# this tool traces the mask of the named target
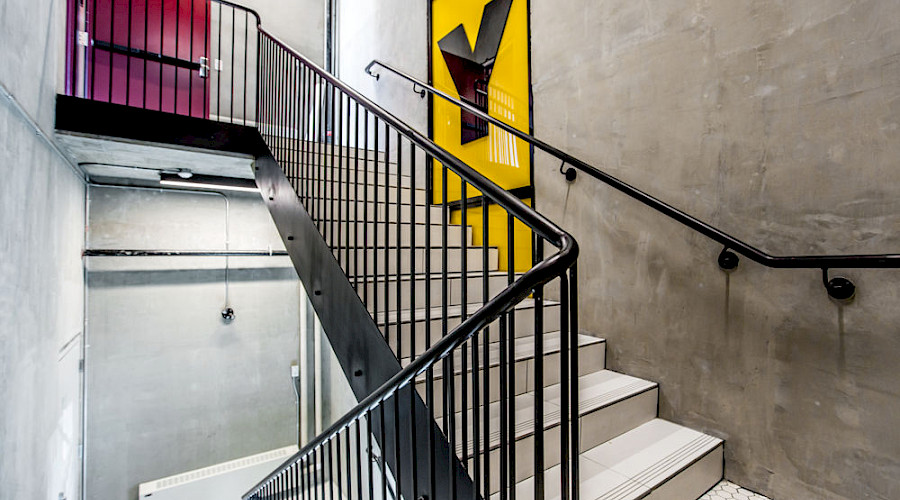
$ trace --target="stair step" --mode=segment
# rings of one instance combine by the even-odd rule
[[[361,201],[357,202],[349,202],[345,199],[333,200],[323,200],[322,206],[315,208],[311,214],[315,220],[326,221],[332,220],[345,222],[362,224],[366,221],[371,224],[388,222],[393,223],[399,220],[404,223],[415,222],[424,224],[428,216],[433,226],[441,227],[443,214],[441,206],[431,206],[426,213],[426,205],[416,205],[415,215],[411,213],[411,205],[391,203],[386,205],[383,201],[378,203]],[[447,224],[449,232],[456,226],[456,232],[460,231],[459,226]],[[398,205],[401,210],[398,218],[397,209]]]
[[[426,285],[431,289],[430,305],[442,304],[442,282],[440,273],[433,273],[428,281],[425,274],[415,274],[415,294],[411,293],[410,288],[412,280],[409,274],[403,275],[399,281],[401,289],[401,309],[408,309],[413,305],[424,308]],[[359,297],[367,297],[369,311],[373,312],[375,308],[376,288],[377,290],[377,306],[380,311],[385,310],[385,296],[388,302],[386,310],[397,311],[397,276],[389,277],[386,284],[384,276],[376,278],[370,276],[365,282],[361,277],[356,284]],[[471,304],[483,303],[483,280],[484,276],[482,272],[469,272],[464,280],[468,284],[466,301]],[[448,273],[447,285],[450,305],[461,305],[464,279],[462,273]],[[488,281],[488,300],[507,287],[508,277],[506,271],[489,271],[487,275]],[[354,283],[353,277],[350,282]]]
[[[417,354],[425,351],[426,311],[423,307],[411,312],[407,310],[401,310],[399,316],[401,340],[403,344],[400,357],[410,357],[410,334],[414,322],[416,335],[415,340]],[[526,299],[515,306],[515,338],[534,336],[534,300]],[[544,299],[543,313],[544,317],[544,332],[558,331],[560,326],[560,303]],[[397,311],[388,311],[386,319],[384,312],[380,312],[375,318],[379,327],[385,332],[385,318],[387,322],[388,342],[396,353]],[[430,309],[430,323],[431,345],[442,337],[442,306],[435,306]],[[448,332],[460,324],[462,308],[459,304],[447,307]],[[491,340],[499,340],[499,318],[489,325]],[[477,311],[483,305],[470,303],[466,308],[468,316]]]
[[[346,274],[350,277],[366,275],[385,274],[385,269],[389,275],[398,273],[397,262],[398,248],[373,248],[366,263],[351,261],[345,270]],[[399,274],[418,273],[425,273],[425,254],[427,249],[423,247],[413,248],[399,248],[399,270]],[[468,247],[465,251],[467,258],[466,271],[471,272],[477,272],[482,270],[482,247]],[[447,252],[447,272],[460,272],[462,266],[461,259],[464,250],[460,247],[448,247]],[[431,272],[439,274],[443,268],[441,255],[444,249],[439,247],[431,249]],[[491,246],[488,250],[488,271],[493,271],[498,269],[499,254],[498,249]],[[414,268],[412,259],[413,254],[415,259]]]
[[[535,337],[527,337],[516,340],[514,348],[515,365],[514,376],[514,394],[518,395],[535,390]],[[602,370],[605,366],[605,340],[585,335],[579,335],[579,375],[585,375]],[[560,332],[544,333],[544,371],[544,388],[559,383]],[[500,389],[500,346],[498,342],[488,343],[489,356],[489,379],[490,387],[489,402],[499,401]],[[462,359],[460,355],[454,356],[455,408],[462,408],[462,385],[465,380],[471,398],[471,350],[467,362],[466,379],[462,375]],[[439,414],[443,411],[443,363],[438,363],[433,369],[434,411]],[[426,374],[421,374],[416,380],[416,386],[423,398],[426,397]],[[484,369],[483,346],[479,345],[478,350],[480,371]],[[409,357],[400,361],[403,366],[409,363]],[[479,380],[479,391],[483,387]],[[481,371],[480,378],[485,375]]]
[[[377,223],[377,235],[375,230],[376,222],[341,223],[341,235],[339,244],[335,244],[332,248],[368,248],[384,244],[385,223]],[[426,244],[426,235],[430,232],[430,244],[432,248],[439,248],[443,245],[441,225],[432,223],[430,229],[422,221],[416,223],[413,231],[409,222],[399,224],[401,247],[411,246],[410,242],[415,238],[415,246],[424,248]],[[472,228],[468,225],[464,240],[460,225],[450,225],[448,232],[448,246],[453,247],[462,246],[463,241],[471,248],[481,248],[472,245]],[[392,223],[387,225],[387,238],[390,246],[396,246],[398,224]],[[337,224],[335,224],[335,232],[337,233]]]
[[[723,444],[721,440],[661,419],[654,419],[610,441],[583,452],[580,458],[581,499],[586,500],[623,500],[642,499],[665,500],[695,500],[721,480],[723,473]],[[560,467],[554,466],[545,473],[546,499],[559,499]],[[532,498],[534,478],[530,477],[516,485],[516,496],[522,498]]]
[[[656,415],[658,392],[657,384],[608,370],[602,370],[579,377],[580,450],[590,449],[636,428],[654,419]],[[515,397],[516,475],[517,481],[522,481],[533,475],[534,431],[534,392],[529,392]],[[544,389],[544,461],[546,468],[558,464],[559,460],[560,386],[554,385]],[[491,470],[498,470],[500,458],[499,403],[491,403],[490,408],[490,450]],[[462,432],[462,412],[457,412],[455,417],[456,449],[458,456],[463,457]],[[468,438],[469,470],[473,470],[471,457],[475,447],[471,431],[467,430]],[[491,492],[499,490],[499,477],[492,477]],[[436,416],[437,424],[443,428],[444,422],[443,416]],[[471,410],[469,412],[467,427],[471,427]]]

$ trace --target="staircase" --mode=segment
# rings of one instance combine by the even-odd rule
[[[552,224],[411,129],[273,38],[262,42],[260,128],[275,161],[256,178],[269,203],[290,254],[302,252],[295,240],[296,230],[278,222],[285,205],[296,204],[294,211],[310,220],[350,286],[400,369],[357,407],[256,486],[244,498],[278,498],[282,495],[357,497],[449,498],[468,497],[483,498],[698,499],[723,477],[723,441],[657,418],[659,387],[654,383],[605,369],[605,340],[577,331],[577,277],[573,261],[562,265],[560,258],[578,249]],[[514,272],[514,231],[523,224],[532,235],[535,266],[526,273]],[[447,191],[452,184],[466,201],[468,193],[485,194],[475,202],[463,201],[457,225],[452,224]],[[500,249],[489,245],[489,231],[504,231],[508,238],[507,261],[500,262]],[[339,356],[350,381],[365,372]],[[480,214],[483,231],[477,238],[466,219]],[[435,203],[428,203],[429,172],[435,177]],[[544,298],[544,284],[553,285],[559,300]],[[498,209],[507,212],[492,226],[487,213]],[[560,248],[560,252],[544,260],[544,246]],[[544,272],[555,264],[562,271]],[[294,96],[280,88],[298,89]]]
[[[417,356],[440,338],[444,321],[451,329],[461,322],[464,310],[471,314],[483,305],[483,271],[478,265],[461,272],[461,252],[465,249],[473,261],[480,262],[481,247],[474,245],[472,228],[447,223],[449,255],[446,277],[440,272],[440,249],[433,249],[430,273],[424,272],[425,224],[417,232],[411,229],[412,213],[423,214],[430,211],[432,241],[441,241],[442,207],[426,204],[426,190],[412,188],[416,182],[406,173],[397,176],[395,163],[369,172],[372,179],[385,179],[385,167],[389,168],[388,183],[348,184],[346,172],[335,179],[341,189],[349,187],[359,195],[363,189],[385,201],[365,207],[362,201],[351,200],[349,213],[378,215],[370,219],[350,218],[349,245],[333,248],[335,259],[344,260],[348,251],[353,257],[345,268],[348,277],[404,368],[415,358],[410,351],[413,345]],[[717,483],[723,476],[723,441],[658,418],[658,384],[605,369],[605,340],[579,332],[578,337],[579,394],[581,499],[697,499]],[[514,308],[516,330],[513,345],[515,378],[510,387],[515,398],[516,498],[534,498],[533,450],[535,391],[535,369],[534,300],[526,299]],[[560,302],[544,300],[543,366],[547,375],[543,381],[543,427],[548,435],[560,426],[559,358],[562,341],[559,325]],[[471,427],[473,403],[461,401],[464,393],[471,395],[472,364],[466,366],[459,356],[453,362],[451,382],[444,383],[445,365],[436,365],[431,375],[434,391],[431,398],[439,427],[447,434],[443,390],[452,382],[455,408],[454,424],[454,436],[472,434],[464,429],[464,421]],[[490,379],[488,416],[491,429],[500,429],[500,388],[501,346],[498,338],[488,338],[476,347],[488,356],[479,358],[479,369]],[[546,442],[546,498],[559,498],[559,443]],[[488,248],[488,299],[508,285],[508,272],[499,270],[497,248]],[[476,456],[473,437],[456,442],[456,454],[472,473]],[[490,435],[490,451],[481,450],[482,457],[489,455],[489,470],[500,470],[500,439],[498,431]],[[427,398],[427,374],[416,376],[415,387],[422,398]],[[488,490],[492,498],[501,498],[499,476],[493,475]],[[386,280],[371,276],[383,274],[385,264],[393,275],[399,254],[400,276]],[[387,227],[387,249],[376,240],[375,226]],[[368,238],[357,248],[355,231],[367,230]],[[438,306],[425,310],[427,289]],[[445,279],[448,292],[445,312],[441,295]],[[353,163],[356,151],[345,151],[343,157]],[[395,193],[399,185],[404,195],[399,205]],[[326,209],[323,227],[334,221]],[[395,245],[398,229],[400,237],[399,251]],[[431,339],[425,339],[425,331],[433,331]],[[414,333],[415,341],[402,342]],[[405,292],[413,288],[415,297]],[[382,300],[369,300],[380,294]]]

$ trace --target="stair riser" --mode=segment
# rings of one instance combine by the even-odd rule
[[[515,337],[534,336],[534,308],[529,308],[515,310]],[[559,317],[560,311],[559,304],[549,304],[544,306],[544,331],[547,332],[559,330]],[[403,343],[401,357],[410,357],[410,333],[412,325],[408,322],[401,323],[401,335]],[[416,353],[424,352],[425,340],[425,320],[418,320],[416,324]],[[442,337],[442,321],[437,313],[431,320],[431,345]],[[499,341],[499,318],[489,325],[491,341]],[[396,351],[396,325],[392,324],[388,326],[390,333],[388,337],[390,346]],[[457,316],[448,318],[448,333],[460,323],[460,318]],[[379,326],[384,333],[384,325]],[[392,323],[395,318],[389,318]],[[483,335],[483,330],[479,335]]]
[[[396,188],[385,189],[383,185],[375,185],[371,179],[369,185],[360,184],[356,185],[341,185],[340,191],[335,188],[333,197],[330,186],[326,186],[322,183],[300,184],[301,189],[300,194],[305,196],[307,188],[311,198],[322,206],[332,199],[339,200],[347,200],[374,203],[376,191],[378,195],[378,202],[383,204],[386,200],[389,204],[397,203],[398,195]],[[411,192],[409,188],[403,188],[399,194],[400,203],[409,204],[413,200],[416,205],[422,206],[426,204],[427,197],[425,189],[416,189]]]
[[[579,375],[585,375],[605,368],[605,343],[600,342],[583,346],[579,349]],[[533,358],[518,360],[515,364],[515,396],[535,390],[535,362]],[[559,352],[544,355],[544,387],[559,383]],[[490,388],[489,401],[494,402],[500,399],[500,366],[492,366],[489,372],[489,382]],[[435,414],[443,413],[444,399],[443,393],[444,385],[443,378],[436,377],[433,388]],[[462,409],[462,385],[464,381],[462,374],[458,373],[454,377],[455,412]],[[423,399],[426,397],[426,384],[424,380],[418,380],[416,386]],[[471,385],[471,371],[466,375],[465,382],[468,386],[469,405],[471,405],[472,390]],[[479,392],[483,387],[483,381],[479,379]],[[483,370],[478,377],[483,378]]]
[[[383,276],[387,268],[388,275],[397,275],[397,249],[373,249],[369,257],[365,273],[361,272],[364,268],[362,263],[351,262],[345,272],[350,277],[364,274],[368,276],[373,276],[377,274]],[[421,273],[425,273],[425,248],[418,248],[414,250],[407,248],[400,248],[400,274]],[[467,257],[466,272],[482,272],[482,249],[467,249]],[[447,252],[447,271],[451,273],[461,271],[461,262],[462,248],[449,248]],[[439,274],[443,268],[441,257],[442,249],[431,249],[431,272]],[[498,252],[496,248],[490,248],[488,252],[488,271],[496,270],[498,261]],[[415,255],[415,265],[414,269],[411,260],[411,252]]]
[[[349,246],[353,248],[368,248],[384,245],[385,224],[377,224],[377,236],[375,230],[376,224],[349,223],[349,234],[347,234],[347,225],[342,225],[340,247]],[[399,226],[401,247],[410,246],[413,236],[415,240],[415,246],[425,248],[427,241],[427,233],[430,232],[430,245],[432,249],[443,247],[441,225],[433,225],[427,232],[425,224],[416,224],[412,235],[409,223],[404,223]],[[463,236],[459,226],[451,226],[452,230],[448,232],[448,247],[454,247],[462,246]],[[389,224],[387,230],[389,246],[396,246],[398,224]],[[472,230],[470,226],[466,231],[465,240],[471,249]],[[360,262],[362,259],[360,250]]]
[[[423,278],[415,280],[415,295],[410,293],[410,280],[405,280],[400,282],[402,303],[399,309],[408,309],[413,305],[411,298],[415,297],[414,307],[419,308],[426,307],[425,298],[426,282]],[[449,305],[461,305],[462,289],[462,280],[458,278],[448,278]],[[471,278],[467,280],[471,286],[467,292],[466,301],[470,304],[482,302],[482,287],[481,278]],[[370,301],[373,300],[375,289],[377,288],[379,311],[384,311],[385,285],[383,281],[376,284],[372,283],[365,284],[365,290]],[[430,305],[433,307],[442,303],[442,285],[439,273],[430,280],[430,288],[431,292]],[[489,285],[488,298],[492,297],[507,287],[507,278],[503,276],[488,276]],[[397,281],[392,281],[387,284],[388,311],[397,311]],[[359,296],[363,297],[363,289],[359,288]],[[369,305],[370,313],[374,308]]]
[[[672,478],[653,490],[646,500],[659,500],[682,499],[686,500],[699,498],[713,485],[719,482],[723,476],[723,446],[719,445],[718,447],[699,460],[688,467]]]
[[[383,226],[385,222],[394,223],[398,220],[397,206],[401,206],[399,220],[403,223],[416,222],[424,225],[426,221],[426,206],[416,206],[414,214],[410,213],[411,205],[407,204],[390,204],[367,202],[351,202],[345,199],[335,199],[332,204],[332,200],[325,200],[321,209],[312,213],[314,219],[328,221],[334,220],[353,225],[354,220],[362,226],[364,220],[373,223],[379,223]],[[433,226],[441,227],[442,215],[442,207],[431,206],[427,212]],[[454,232],[461,233],[460,226],[453,226],[448,224],[448,233]]]
[[[582,416],[579,425],[580,432],[579,449],[586,450],[623,434],[653,419],[656,415],[658,393],[656,388],[610,405]],[[534,475],[534,436],[530,435],[516,440],[516,483]],[[559,464],[560,460],[559,434],[560,428],[556,425],[544,430],[544,466],[545,470]],[[490,451],[491,471],[498,471],[500,463],[500,450],[496,448]],[[500,485],[499,476],[492,474],[490,493],[498,493]],[[469,458],[469,471],[473,470],[473,461]],[[491,431],[498,430],[495,424]],[[461,457],[461,449],[457,453]]]

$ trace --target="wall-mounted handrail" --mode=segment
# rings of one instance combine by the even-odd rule
[[[410,82],[415,86],[452,103],[527,142],[561,161],[560,169],[570,181],[575,179],[574,170],[570,169],[563,171],[563,167],[567,164],[601,181],[636,200],[725,246],[719,257],[719,264],[726,272],[735,269],[739,263],[735,252],[755,262],[771,268],[810,268],[823,270],[823,280],[829,295],[836,299],[845,300],[853,297],[854,285],[844,278],[827,279],[827,270],[834,268],[900,268],[900,254],[813,255],[799,256],[778,256],[769,254],[640,190],[529,134],[519,130],[491,116],[475,106],[452,96],[380,60],[373,60],[365,68],[366,73],[378,79],[372,68],[378,66]]]

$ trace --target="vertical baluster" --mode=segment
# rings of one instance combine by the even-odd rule
[[[508,340],[507,333],[507,324],[508,314],[500,315],[498,332],[499,338],[499,379],[500,387],[499,410],[500,414],[499,425],[500,442],[499,447],[500,460],[499,465],[500,500],[508,500],[509,472],[508,441],[510,420],[509,407],[510,390],[509,385],[508,357],[507,344]]]
[[[359,253],[361,249],[365,252],[365,245],[360,245],[359,208],[360,200],[359,189],[360,185],[359,180],[359,147],[360,143],[359,138],[359,116],[360,107],[358,102],[354,100],[355,111],[354,112],[354,168],[353,197],[353,228],[354,240],[353,263],[354,272],[353,275],[354,285],[359,295],[359,268],[360,264],[359,259]],[[365,281],[362,285],[365,286]]]
[[[534,414],[534,427],[535,431],[534,442],[534,489],[535,499],[540,500],[545,499],[544,449],[545,445],[544,430],[544,346],[543,339],[544,335],[543,286],[537,286],[534,291],[534,375],[535,379]],[[533,261],[535,265],[543,260],[543,240],[533,232],[533,250],[534,256]]]
[[[216,75],[216,120],[223,121],[221,115],[221,67],[216,71],[211,73]],[[217,51],[216,64],[218,64],[222,56],[222,11],[223,5],[219,3],[218,15],[217,44]]]
[[[456,488],[456,477],[454,466],[456,450],[455,407],[455,395],[453,378],[455,363],[454,351],[451,351],[444,359],[442,376],[444,401],[444,412],[445,416],[444,423],[449,445],[448,452],[448,474],[450,478],[450,490],[455,496]],[[442,165],[442,202],[441,221],[442,243],[441,261],[442,267],[441,275],[442,297],[442,338],[447,336],[449,329],[449,305],[450,299],[448,277],[448,265],[449,239],[448,228],[449,216],[448,193],[448,170],[446,165]]]
[[[249,12],[245,10],[244,23],[245,28],[244,39],[244,71],[243,94],[242,102],[243,106],[243,125],[247,126],[247,83],[248,63],[249,41]]]
[[[342,142],[343,143],[342,131],[343,127],[343,92],[337,91],[336,96],[337,102],[334,104],[336,116],[335,117],[336,123],[332,132],[332,149],[336,151],[336,158],[331,158],[335,163],[331,169],[337,173],[336,177],[332,178],[332,185],[337,188],[337,193],[333,198],[336,203],[335,211],[332,215],[336,228],[334,247],[337,251],[333,253],[339,265],[343,267],[342,256],[343,243],[342,224],[344,215],[342,199],[344,179],[343,152]]]
[[[326,224],[324,214],[326,205],[324,183],[325,159],[325,97],[326,89],[324,80],[317,76],[317,110],[318,118],[316,121],[316,151],[315,155],[316,171],[316,192],[317,202],[316,219],[320,234],[325,235]]]
[[[512,386],[508,414],[510,420],[508,430],[510,434],[508,440],[510,448],[509,455],[509,470],[510,500],[516,500],[516,428],[515,424],[516,406],[516,396],[515,385],[516,381],[515,370],[515,343],[516,339],[515,328],[515,307],[509,312],[507,354],[509,375],[507,379]],[[515,281],[515,240],[514,236],[515,226],[515,220],[512,214],[508,214],[508,239],[507,243],[508,249],[507,275],[509,286]]]
[[[483,396],[484,400],[482,410],[483,433],[484,439],[483,481],[484,489],[483,498],[489,498],[491,489],[490,458],[491,450],[490,437],[490,351],[491,331],[490,327],[485,327],[482,347],[483,351],[482,356],[484,360],[485,368],[483,375]],[[482,304],[488,303],[490,290],[489,255],[489,203],[486,196],[482,196],[482,224],[483,228],[482,243]]]
[[[416,388],[416,377],[409,383],[409,413],[411,420],[409,427],[410,435],[410,453],[412,466],[411,477],[411,492],[417,499],[420,494],[418,488],[418,463],[420,458],[417,454],[419,450],[417,443],[417,434],[418,424],[416,416],[415,405],[417,395]],[[410,155],[409,160],[409,171],[410,183],[409,187],[410,199],[410,243],[412,247],[416,248],[416,210],[415,193],[416,165],[415,150],[416,146],[410,141],[409,146]],[[410,336],[410,361],[415,360],[417,354],[416,347],[416,323],[414,319],[416,300],[416,291],[415,252],[413,252],[410,265],[411,269],[409,310],[411,319]],[[430,421],[425,424],[430,426]]]
[[[384,207],[383,212],[379,213],[377,217],[383,217],[384,221],[383,241],[384,257],[384,278],[383,299],[384,320],[385,327],[384,334],[390,346],[390,317],[389,313],[390,309],[389,305],[390,291],[389,293],[391,260],[390,243],[389,232],[390,234],[390,186],[390,148],[391,130],[386,122],[385,126],[384,141],[385,143],[383,180],[384,184]],[[399,331],[400,325],[398,324],[394,327]],[[399,275],[399,268],[395,272]],[[399,349],[396,352],[399,357]],[[376,146],[376,156],[377,154],[377,144]],[[399,252],[399,248],[395,251]]]
[[[113,49],[115,45],[115,31],[116,25],[115,20],[116,0],[110,0],[110,24],[109,43],[110,45],[108,71],[109,75],[108,84],[108,98],[107,102],[113,103],[113,95],[112,91],[113,87],[113,68],[115,56]]]
[[[467,182],[460,177],[461,207],[461,221],[460,232],[461,236],[459,248],[460,252],[460,287],[461,291],[460,312],[460,324],[467,319],[467,309],[468,305],[466,280],[468,275],[467,258],[467,247],[465,239],[465,230],[467,223]],[[460,407],[461,413],[461,436],[463,464],[468,467],[469,456],[468,441],[468,390],[466,378],[468,371],[468,342],[461,344],[461,366],[460,383],[461,403]],[[451,375],[454,385],[456,380],[455,371]]]
[[[230,95],[229,102],[230,106],[229,113],[230,123],[235,123],[234,108],[234,84],[235,62],[235,43],[236,37],[235,32],[236,10],[233,6],[230,10],[232,14],[231,27],[231,43],[230,47],[231,57],[231,63],[229,67],[230,79]]]
[[[400,446],[400,419],[399,390],[390,398],[393,400],[394,424],[393,435],[394,465],[394,474],[396,498],[400,498],[401,487],[402,483],[402,472],[403,468],[401,463]]]
[[[375,243],[370,244],[368,236],[368,230],[370,223],[368,214],[369,202],[369,138],[369,111],[365,108],[364,113],[363,162],[363,195],[362,206],[363,210],[362,225],[363,236],[362,253],[363,301],[368,310],[372,305],[369,300],[369,291],[371,285],[374,295],[375,284],[370,285],[368,267],[368,256],[370,248],[376,253]],[[377,323],[377,307],[374,313],[374,317]]]
[[[378,218],[380,190],[378,185],[379,141],[379,120],[376,115],[374,119],[373,164],[373,179],[374,199],[372,219],[373,235],[372,251],[373,269],[372,277],[373,299],[373,314],[376,320],[376,326],[381,326],[378,322],[379,314],[379,285],[378,281],[379,277],[378,267],[380,259],[379,242],[378,234],[379,232],[379,222]],[[382,333],[387,337],[387,312],[385,309],[384,314],[384,330]],[[367,225],[369,221],[367,218]]]
[[[372,409],[368,409],[366,415],[366,433],[368,456],[367,462],[368,488],[368,499],[374,499],[374,485],[373,464],[375,459],[372,445],[373,421]]]
[[[127,3],[128,12],[127,13],[127,21],[128,25],[127,30],[127,43],[128,53],[131,54],[132,44],[132,28],[133,20],[132,22],[133,0],[132,0]],[[126,86],[126,90],[125,105],[131,105],[130,99],[131,81],[131,66],[132,58],[129,54],[126,58],[126,76],[125,80]]]
[[[207,65],[210,65],[207,74],[207,82],[210,77],[213,68],[213,64],[210,58],[211,54],[207,52],[207,44],[209,40],[209,27],[211,20],[210,2],[204,2],[204,30],[202,56],[206,58]],[[204,81],[202,85],[203,93],[201,116],[206,117],[207,108],[209,104],[208,85]],[[260,61],[261,47],[258,39],[257,44],[257,72],[261,68]],[[257,104],[260,102],[259,93],[257,89],[256,100]],[[148,4],[150,0],[143,0]],[[259,122],[256,127],[260,127]],[[257,108],[257,113],[260,111]],[[145,47],[146,50],[146,42]]]
[[[335,463],[337,464],[336,473],[334,468],[332,468],[332,484],[334,487],[336,481],[337,496],[339,500],[343,498],[343,486],[341,466],[342,462],[341,433],[340,431],[334,436],[335,446]]]
[[[90,99],[95,101],[96,73],[96,49],[92,43],[96,41],[97,33],[97,0],[93,0],[93,6],[89,13],[90,29],[92,33],[91,38],[92,44],[89,51],[90,65],[89,77],[88,79],[90,90]],[[88,93],[86,88],[85,94]]]
[[[149,109],[147,105],[147,83],[148,79],[147,72],[147,58],[143,58],[142,88],[141,107],[145,109]],[[149,21],[149,0],[144,0],[144,19],[143,30],[144,40],[143,47],[145,51],[149,51],[148,43]],[[207,4],[207,10],[209,4]]]
[[[361,436],[360,429],[362,416],[354,421],[355,435],[355,441],[356,451],[355,455],[356,460],[357,494],[357,500],[363,500],[363,480],[362,463],[363,459],[361,455]]]
[[[177,60],[180,56],[179,50],[180,48],[180,0],[175,0],[175,8],[176,12],[175,19],[175,49],[174,56]],[[173,97],[173,113],[178,114],[178,94],[180,69],[176,64],[173,68],[174,74]]]
[[[345,182],[344,187],[344,200],[345,204],[344,217],[344,265],[349,277],[350,261],[350,251],[351,247],[350,236],[350,189],[351,183],[350,156],[350,115],[351,105],[350,96],[346,96],[347,98],[345,119],[343,120],[345,130],[342,133],[343,140],[341,144],[342,151],[345,151],[344,160],[345,165],[343,166]],[[355,280],[351,284],[355,286]]]
[[[570,465],[569,461],[570,443],[570,428],[568,424],[570,417],[570,401],[569,344],[570,332],[567,312],[569,305],[569,287],[567,277],[565,273],[560,276],[560,373],[560,403],[561,407],[560,422],[560,465],[561,469],[560,482],[560,493],[562,500],[570,500]],[[578,412],[577,407],[574,411],[574,418],[577,418]]]
[[[351,438],[349,426],[344,429],[345,435],[344,443],[345,447],[344,450],[345,464],[342,473],[346,475],[346,496],[342,495],[342,498],[350,499],[352,496],[351,450],[350,444]],[[359,480],[358,475],[356,480]]]
[[[571,500],[579,500],[580,494],[580,476],[579,461],[580,451],[579,438],[580,434],[579,429],[580,404],[579,389],[579,369],[578,316],[577,273],[577,263],[573,263],[569,272],[570,276],[569,311],[571,333],[569,343],[571,353],[570,360],[570,402],[575,411],[572,417],[570,434],[572,442],[571,489],[572,493]]]
[[[388,481],[386,458],[386,444],[385,421],[384,403],[383,402],[378,406],[379,414],[379,425],[381,449],[379,460],[382,474],[381,480],[382,482],[382,498],[388,499],[388,489],[387,485]]]
[[[401,229],[402,188],[401,170],[402,164],[402,149],[401,136],[398,130],[396,135],[397,153],[397,162],[395,175],[396,183],[396,197],[395,212],[396,222],[395,226],[396,266],[395,297],[396,301],[395,306],[397,357],[399,360],[403,355],[403,339],[401,323],[402,301],[402,289],[401,282],[402,278],[401,265],[401,239],[402,233]],[[413,241],[410,245],[410,260],[413,260],[416,249]],[[411,310],[410,319],[410,331],[414,331],[415,319]],[[410,279],[415,279],[415,269],[410,267]]]
[[[431,278],[431,253],[432,249],[431,216],[432,201],[430,196],[426,201],[425,214],[425,248],[424,259],[425,277],[424,282],[425,286],[424,309],[424,348],[426,352],[431,346],[431,308],[432,300],[431,293],[432,289]],[[429,491],[430,498],[435,498],[436,494],[434,452],[435,454],[435,431],[433,427],[435,419],[434,404],[434,371],[433,366],[429,366],[426,372],[426,402],[428,414],[428,463]],[[428,155],[425,168],[430,171],[433,167],[433,163]],[[433,190],[433,185],[428,187]],[[429,180],[432,175],[428,175]]]
[[[327,180],[329,187],[329,209],[328,213],[329,229],[327,240],[331,249],[334,249],[337,243],[335,227],[336,218],[336,196],[338,184],[336,180],[335,149],[335,142],[336,98],[337,92],[336,88],[333,84],[329,84],[331,89],[329,107],[329,124],[328,128],[329,140],[329,156],[327,161],[329,174]]]

